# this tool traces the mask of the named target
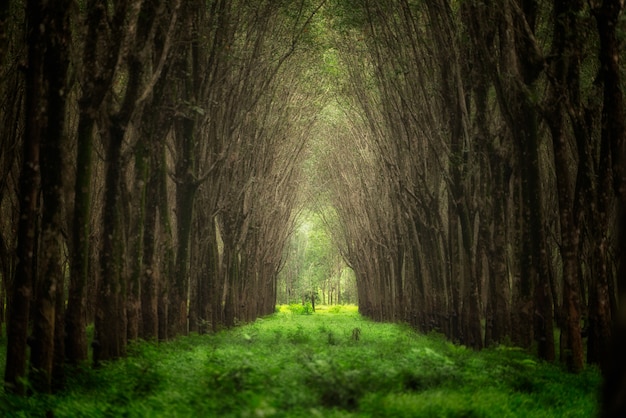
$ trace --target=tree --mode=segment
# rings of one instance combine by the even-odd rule
[[[600,142],[598,86],[593,80],[594,65],[583,57],[603,55],[596,47],[586,12],[600,9],[577,3],[516,1],[502,3],[465,2],[457,8],[446,2],[419,4],[404,1],[336,3],[334,11],[340,54],[348,82],[342,80],[343,105],[363,117],[361,136],[378,155],[377,169],[388,181],[393,210],[370,218],[360,237],[375,235],[382,245],[377,249],[357,245],[355,235],[345,233],[355,250],[349,263],[362,256],[386,265],[368,267],[379,270],[384,289],[370,283],[372,293],[391,287],[400,301],[390,309],[410,312],[412,324],[436,323],[449,337],[479,346],[482,331],[488,344],[511,337],[514,342],[530,349],[535,340],[541,358],[554,359],[553,331],[555,312],[562,334],[561,357],[574,371],[582,368],[580,319],[586,318],[582,300],[589,300],[589,353],[596,359],[600,341],[606,341],[609,308],[613,306],[608,251],[612,247],[608,222],[612,219],[611,152],[608,142]],[[336,196],[348,186],[363,195],[372,184],[372,178],[337,186]],[[346,232],[355,227],[355,209],[338,211]],[[441,309],[440,319],[423,321],[429,315],[414,306]],[[393,228],[372,228],[379,216],[389,221]],[[382,304],[370,314],[385,317],[387,308]],[[360,206],[353,197],[332,204]],[[605,26],[601,26],[599,38],[611,45]],[[343,177],[355,176],[360,170],[345,170]],[[484,315],[487,320],[484,330],[476,319]],[[485,286],[487,298],[485,308],[480,293]],[[372,273],[354,268],[358,277]],[[451,266],[448,270],[437,270],[435,264]],[[621,90],[613,79],[612,92]],[[360,295],[368,292],[360,281]],[[544,146],[546,137],[552,140],[551,147]]]
[[[126,83],[119,106],[114,105],[112,96],[107,96],[104,105],[101,123],[107,127],[102,132],[106,155],[105,174],[105,183],[102,219],[102,248],[99,261],[101,276],[98,285],[98,295],[96,303],[94,361],[114,359],[125,354],[127,340],[126,293],[127,279],[122,262],[122,251],[125,247],[122,232],[121,184],[123,171],[122,149],[123,141],[127,137],[130,121],[140,117],[145,101],[158,79],[162,67],[157,67],[149,71],[148,60],[145,54],[154,41],[155,33],[154,26],[161,20],[147,18],[165,11],[156,4],[149,3],[133,4],[126,4],[122,1],[114,12],[117,23],[111,38],[121,43],[119,48],[125,53],[120,58],[121,68],[116,69],[119,77],[124,76]],[[175,22],[177,16],[175,11],[168,17]],[[165,47],[162,52],[167,56],[168,51]],[[146,74],[150,75],[152,79],[145,79]]]
[[[580,38],[576,29],[581,25],[576,19],[582,9],[582,2],[567,2],[555,1],[553,10],[554,16],[553,51],[551,55],[555,57],[550,71],[551,93],[548,99],[546,119],[551,131],[554,153],[554,160],[560,219],[563,290],[563,307],[561,329],[561,357],[571,370],[580,371],[584,366],[583,346],[580,326],[581,320],[581,305],[579,283],[579,237],[578,214],[574,213],[574,199],[571,192],[573,183],[570,165],[568,144],[570,139],[565,129],[566,106],[570,106],[576,99],[570,101],[568,92],[576,93],[579,88],[579,68],[577,52],[580,48]]]
[[[48,29],[35,42],[45,42],[43,46],[43,63],[38,77],[42,77],[43,93],[40,106],[45,106],[45,113],[41,113],[43,127],[40,140],[41,186],[43,205],[41,223],[41,237],[39,261],[40,265],[36,280],[30,365],[33,375],[31,379],[35,389],[46,393],[52,389],[52,378],[61,376],[60,368],[64,360],[63,303],[57,300],[64,298],[63,255],[64,240],[62,231],[63,199],[65,164],[66,159],[63,154],[64,140],[66,136],[65,119],[67,84],[66,80],[69,63],[69,8],[67,2],[59,1],[45,5],[35,3],[32,13],[36,16],[41,16],[42,20],[31,22],[36,27],[44,26]]]
[[[626,202],[626,133],[625,110],[619,61],[620,49],[617,34],[618,20],[624,8],[623,2],[606,0],[599,4],[593,4],[593,11],[600,39],[600,51],[599,55],[600,73],[604,82],[601,139],[604,148],[610,149],[611,156],[606,162],[611,162],[612,184],[620,204],[618,213],[619,231],[617,247],[621,256],[618,260],[618,294],[620,298],[619,313],[614,318],[609,354],[600,362],[605,379],[602,415],[609,417],[616,417],[626,412],[626,404],[622,395],[625,387],[624,374],[626,367],[622,353],[625,346],[626,324],[623,313],[625,308],[626,282],[626,265],[623,254],[626,242],[624,209]],[[601,303],[606,301],[606,296],[597,301],[599,305],[597,320],[604,326],[610,314]],[[606,330],[598,335],[602,341],[607,342]],[[600,330],[604,331],[601,325]]]
[[[40,4],[30,1],[28,11],[29,18],[28,33],[28,68],[26,74],[26,97],[25,112],[28,122],[25,126],[23,142],[22,163],[19,184],[20,213],[18,226],[16,254],[18,258],[14,277],[10,289],[10,303],[8,311],[7,334],[7,360],[4,379],[5,389],[18,394],[24,394],[25,388],[22,382],[26,375],[26,363],[27,341],[30,307],[35,279],[36,229],[37,208],[39,185],[41,177],[40,168],[40,138],[45,126],[44,111],[46,111],[43,68],[43,56],[45,52],[42,29],[46,27]]]
[[[0,87],[2,91],[0,104],[2,121],[0,125],[0,147],[2,151],[0,159],[0,176],[3,180],[0,184],[0,209],[2,222],[0,222],[0,290],[0,325],[4,324],[7,320],[5,308],[9,302],[9,291],[14,274],[16,261],[13,251],[16,245],[16,233],[15,220],[18,219],[19,203],[14,191],[18,189],[18,179],[22,162],[20,148],[22,148],[24,99],[24,81],[23,73],[18,70],[24,52],[22,46],[24,25],[18,24],[23,21],[24,8],[15,7],[15,2],[6,1],[0,8],[0,66],[3,75]]]
[[[112,83],[117,54],[103,54],[102,49],[107,47],[102,39],[105,35],[102,30],[106,16],[103,3],[94,1],[87,3],[85,19],[86,34],[83,49],[81,80],[82,90],[79,102],[79,117],[76,138],[77,143],[72,230],[69,292],[66,316],[66,357],[69,363],[74,364],[87,360],[88,354],[86,329],[87,321],[85,309],[86,301],[86,290],[89,274],[91,203],[91,187],[94,126],[105,96]]]

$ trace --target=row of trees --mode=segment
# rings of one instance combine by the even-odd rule
[[[34,389],[48,391],[62,380],[64,363],[77,364],[88,359],[87,323],[94,321],[93,357],[96,362],[122,356],[132,338],[161,339],[233,325],[273,311],[277,293],[276,278],[285,261],[298,210],[314,194],[326,227],[357,278],[360,312],[378,320],[404,320],[425,331],[438,330],[455,340],[476,348],[505,341],[536,349],[541,358],[555,359],[554,328],[561,329],[560,357],[574,372],[583,368],[585,335],[588,362],[602,364],[610,388],[620,390],[620,368],[609,363],[609,341],[620,342],[612,329],[619,307],[623,226],[625,122],[620,41],[622,4],[619,0],[581,1],[491,0],[366,0],[326,2],[310,0],[108,1],[91,0],[79,5],[63,0],[13,0],[0,5],[0,150],[0,258],[8,342],[5,387],[22,394],[27,374]],[[320,112],[329,85],[319,79],[313,62],[323,62],[322,72],[338,86],[337,101]],[[304,139],[317,120],[316,145],[307,152]],[[305,186],[302,177],[313,174],[314,182]]]
[[[617,223],[621,218],[620,205],[624,203],[624,151],[625,125],[620,34],[624,34],[623,2],[612,0],[597,1],[477,0],[462,1],[363,0],[338,3],[333,13],[341,69],[336,80],[342,91],[337,105],[346,115],[328,126],[328,146],[335,150],[326,154],[322,178],[339,218],[335,227],[344,257],[357,274],[360,312],[377,319],[406,321],[424,331],[438,330],[454,340],[476,348],[508,341],[525,348],[535,347],[541,359],[555,360],[555,328],[560,330],[560,358],[574,372],[582,369],[586,360],[610,370],[609,353],[613,323],[618,311],[618,266],[623,251]]]
[[[318,84],[310,63],[316,55],[314,18],[323,2],[261,0],[256,2],[224,0],[182,2],[178,0],[136,1],[88,1],[79,5],[65,0],[3,2],[0,12],[0,76],[1,118],[0,253],[2,288],[0,307],[7,306],[7,347],[5,388],[23,394],[27,375],[34,390],[47,391],[62,384],[64,364],[78,364],[88,359],[87,324],[94,321],[93,358],[96,363],[125,355],[128,342],[136,338],[165,340],[192,331],[205,332],[275,311],[276,277],[283,264],[283,249],[295,222],[294,208],[302,203],[298,188],[302,176],[305,136],[320,105]]]

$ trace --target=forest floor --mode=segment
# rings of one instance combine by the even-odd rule
[[[592,417],[597,415],[597,395],[601,381],[600,373],[592,367],[577,375],[566,373],[557,365],[544,363],[518,349],[501,347],[478,352],[451,344],[437,334],[422,335],[403,325],[374,323],[360,316],[354,307],[321,308],[311,315],[301,314],[293,307],[282,307],[278,313],[243,326],[210,335],[194,335],[158,345],[144,342],[132,344],[128,357],[95,370],[88,368],[68,377],[67,390],[53,396],[38,395],[20,398],[0,393],[0,417],[36,417],[40,416],[73,417]],[[2,345],[1,361],[6,347]]]

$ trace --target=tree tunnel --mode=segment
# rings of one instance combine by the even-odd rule
[[[192,332],[212,332],[274,312],[277,301],[291,303],[313,292],[325,303],[358,302],[361,314],[379,321],[403,321],[424,332],[435,331],[475,349],[507,342],[534,351],[544,360],[560,360],[575,372],[594,362],[611,371],[609,350],[623,291],[622,237],[615,226],[623,218],[625,125],[620,35],[624,29],[621,1],[507,1],[492,5],[483,1],[335,0],[179,0],[96,2],[73,8],[67,0],[9,2],[0,9],[1,114],[0,260],[2,282],[0,324],[6,323],[9,344],[5,382],[9,389],[22,393],[28,355],[36,370],[35,386],[49,391],[58,366],[86,361],[91,348],[96,363],[125,355],[129,340],[164,340]],[[89,342],[86,330],[92,322],[96,333]]]

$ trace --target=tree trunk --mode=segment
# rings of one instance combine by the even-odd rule
[[[28,65],[26,71],[26,117],[23,143],[22,166],[19,181],[19,190],[20,212],[18,224],[16,253],[17,261],[15,275],[8,291],[10,303],[8,307],[6,364],[4,380],[6,391],[18,394],[25,394],[27,339],[29,323],[30,307],[35,279],[35,267],[34,262],[36,250],[37,201],[40,184],[40,139],[45,129],[45,112],[47,107],[44,102],[45,88],[43,84],[44,78],[44,27],[41,5],[33,1],[27,3],[28,29]]]
[[[449,224],[448,229],[448,239],[449,263],[450,269],[447,275],[449,282],[448,286],[451,294],[450,303],[448,310],[450,316],[451,326],[450,338],[455,342],[464,341],[465,337],[461,324],[461,311],[462,307],[461,294],[461,275],[460,252],[458,224],[458,220],[456,212],[451,204],[448,211],[449,216],[448,219]]]
[[[181,334],[186,335],[188,331],[188,299],[190,279],[189,251],[194,202],[197,186],[191,172],[191,151],[193,140],[193,130],[184,129],[184,147],[189,149],[187,156],[182,158],[186,161],[176,170],[179,181],[176,188],[176,206],[177,244],[175,273],[170,285],[169,294],[169,329],[170,337]]]
[[[522,216],[520,272],[517,313],[515,326],[517,333],[513,335],[517,343],[525,347],[530,347],[532,336],[537,341],[539,357],[549,360],[554,359],[553,316],[549,266],[547,258],[544,215],[539,158],[539,133],[537,109],[533,103],[533,98],[536,82],[544,67],[544,61],[534,36],[538,10],[536,1],[529,1],[519,10],[508,4],[498,10],[500,45],[500,72],[495,74],[494,82],[500,107],[515,143],[519,157]]]
[[[87,30],[83,52],[83,66],[90,69],[83,74],[83,88],[79,103],[79,117],[77,135],[76,171],[75,175],[70,270],[70,277],[65,325],[66,339],[66,361],[74,365],[87,360],[88,356],[86,326],[87,328],[86,293],[89,276],[90,256],[90,235],[91,191],[93,140],[95,120],[107,90],[112,72],[112,68],[99,68],[106,65],[98,61],[97,52],[100,24],[105,15],[101,5],[88,3],[86,16]]]
[[[163,253],[162,259],[160,265],[161,274],[158,288],[158,305],[157,309],[158,321],[158,340],[163,341],[168,340],[169,318],[169,303],[171,283],[173,280],[175,261],[175,257],[173,244],[172,231],[168,193],[167,155],[165,147],[161,147],[161,151],[159,156],[160,162],[155,168],[157,171],[159,194],[159,219],[160,241]]]
[[[159,288],[158,283],[160,278],[158,262],[156,256],[158,203],[161,198],[159,191],[158,178],[158,169],[154,167],[160,160],[161,146],[153,145],[153,154],[151,160],[151,168],[146,188],[146,199],[143,252],[142,256],[143,260],[143,270],[141,273],[140,297],[141,301],[141,319],[140,334],[141,338],[148,340],[156,340],[158,337],[158,294]]]
[[[63,271],[62,196],[64,188],[65,159],[62,150],[65,131],[66,79],[68,64],[69,21],[68,6],[64,0],[51,2],[49,10],[45,5],[36,5],[41,8],[34,13],[42,13],[41,25],[47,28],[45,32],[45,47],[43,69],[44,84],[46,88],[45,95],[42,99],[41,106],[46,108],[45,122],[46,126],[41,138],[41,164],[43,205],[40,264],[41,270],[36,280],[33,325],[33,337],[31,348],[30,366],[33,373],[31,378],[34,389],[41,392],[51,392],[52,386],[53,368],[55,364],[55,338],[58,333],[55,329],[57,325],[61,327],[62,323],[56,324],[57,287],[63,287],[64,283]]]
[[[619,0],[604,0],[600,8],[593,11],[595,16],[600,39],[600,70],[604,87],[604,94],[601,135],[603,144],[610,146],[612,160],[613,186],[620,203],[618,214],[619,228],[619,240],[617,244],[618,268],[619,313],[615,316],[615,320],[610,350],[607,356],[601,358],[601,368],[605,378],[603,396],[602,417],[617,417],[626,415],[626,363],[624,355],[626,348],[626,276],[626,258],[624,254],[626,247],[626,114],[623,94],[619,60],[622,49],[618,34],[618,23],[625,4]],[[606,306],[603,311],[597,313],[604,314],[599,320],[606,320]],[[605,299],[599,302],[607,303]]]
[[[600,65],[598,78],[603,82],[603,97],[601,123],[601,139],[597,178],[598,198],[594,219],[599,230],[595,247],[594,262],[596,269],[595,275],[591,278],[589,304],[589,331],[587,357],[588,362],[598,362],[605,374],[612,374],[613,370],[608,349],[613,338],[612,331],[613,321],[617,321],[615,304],[613,302],[615,295],[612,286],[614,278],[609,254],[612,250],[609,237],[612,224],[610,215],[612,211],[613,199],[616,193],[620,200],[624,201],[624,169],[623,165],[624,143],[624,107],[619,64],[620,44],[616,30],[623,6],[619,1],[607,0],[592,10],[596,23],[600,41],[599,61]],[[617,255],[623,253],[624,248],[619,247],[622,243],[618,241],[618,247],[614,250]]]
[[[511,315],[512,325],[512,342],[516,345],[523,348],[530,349],[532,345],[534,324],[533,319],[533,282],[529,268],[532,264],[527,261],[529,257],[528,240],[524,239],[523,236],[525,230],[524,203],[521,197],[521,174],[516,172],[513,179],[515,196],[513,200],[514,225],[513,229],[514,255],[517,259],[519,268],[514,270],[512,303],[513,303]]]
[[[584,358],[580,322],[579,255],[579,233],[574,217],[574,201],[570,191],[573,187],[568,148],[569,138],[565,132],[564,119],[564,102],[568,89],[578,89],[578,80],[572,80],[575,84],[570,86],[567,79],[571,66],[576,64],[569,59],[578,48],[576,44],[576,21],[572,21],[580,11],[580,2],[555,0],[553,13],[555,17],[553,37],[553,54],[556,58],[550,67],[552,85],[550,90],[547,120],[552,138],[557,190],[561,238],[561,251],[563,290],[561,336],[561,359],[571,371],[578,372],[584,367]]]
[[[511,336],[509,280],[509,274],[506,257],[507,240],[506,221],[506,212],[507,192],[509,176],[506,172],[505,163],[502,157],[497,155],[493,149],[491,160],[491,169],[494,174],[491,219],[492,238],[488,246],[490,278],[491,282],[488,287],[489,299],[492,312],[490,344],[502,342],[506,338]]]
[[[8,36],[7,35],[7,22],[9,14],[11,1],[7,0],[0,3],[0,57],[6,57],[6,48]]]
[[[601,411],[600,416],[604,418],[618,418],[626,416],[626,358],[624,354],[626,350],[626,257],[623,253],[615,260],[619,263],[618,271],[619,301],[619,313],[612,327],[612,339],[609,347],[604,349],[608,358],[601,361],[602,371],[604,378],[602,393]],[[619,230],[618,235],[619,244],[622,248],[626,248],[626,202],[622,196],[618,213]],[[619,158],[622,165],[626,160],[626,154],[621,154]]]
[[[55,315],[54,350],[52,374],[51,379],[51,389],[54,391],[62,390],[65,386],[66,377],[65,370],[65,339],[66,337],[64,324],[65,322],[65,307],[66,303],[65,290],[65,284],[63,278],[56,287],[56,291],[55,302],[56,300]],[[67,272],[64,267],[61,273],[62,278],[66,277]]]
[[[130,275],[128,283],[128,292],[126,304],[127,308],[127,340],[136,340],[140,333],[141,307],[141,283],[145,267],[143,257],[144,251],[143,247],[145,240],[144,236],[146,219],[147,187],[149,173],[148,152],[146,138],[141,138],[135,148],[134,163],[134,182],[130,205],[130,234],[129,238],[130,270]]]
[[[122,232],[121,182],[123,178],[122,145],[132,118],[140,118],[143,102],[140,97],[141,89],[145,85],[144,74],[148,67],[145,52],[154,34],[151,29],[154,21],[154,3],[119,2],[115,15],[124,17],[125,21],[118,22],[117,35],[122,43],[122,59],[120,64],[125,65],[127,70],[126,87],[120,100],[119,108],[114,110],[114,96],[108,99],[102,122],[105,144],[105,182],[100,262],[101,275],[98,287],[96,306],[94,353],[94,363],[104,360],[109,360],[125,355],[127,342],[127,326],[126,299],[127,283],[123,267],[123,260],[125,243]]]
[[[550,122],[553,141],[555,165],[557,181],[561,238],[562,277],[563,283],[563,299],[562,316],[564,321],[561,325],[561,359],[567,364],[569,369],[576,372],[580,371],[584,366],[584,360],[580,323],[580,302],[579,277],[578,231],[573,218],[573,202],[569,192],[572,183],[569,174],[569,154],[567,148],[567,138],[563,131],[563,124],[561,110],[557,109],[551,118]]]
[[[524,202],[524,219],[525,233],[522,238],[525,249],[525,256],[522,260],[522,276],[528,276],[530,289],[533,293],[533,304],[532,319],[534,323],[533,330],[534,338],[538,345],[538,354],[540,358],[550,361],[554,360],[555,355],[554,348],[552,298],[550,290],[550,277],[548,265],[546,248],[545,227],[541,194],[540,168],[538,150],[538,130],[536,112],[528,102],[528,98],[519,97],[520,123],[514,129],[521,133],[520,138],[522,177],[522,194]]]
[[[74,189],[75,193],[72,226],[72,250],[70,264],[70,276],[67,308],[65,322],[66,344],[66,358],[67,362],[74,365],[87,360],[88,354],[86,329],[87,325],[86,310],[86,286],[89,275],[89,248],[91,197],[91,184],[93,128],[95,122],[93,118],[93,109],[85,109],[81,108],[78,125],[76,178]]]
[[[120,202],[121,148],[124,136],[124,129],[117,121],[111,120],[110,133],[106,150],[106,170],[102,229],[102,247],[100,255],[100,279],[98,283],[95,319],[95,330],[93,359],[96,366],[101,361],[112,360],[124,355],[126,350],[126,337],[125,286],[122,276],[122,241],[121,237]]]
[[[198,311],[197,316],[200,323],[199,331],[201,334],[209,331],[212,320],[212,304],[213,298],[212,293],[215,287],[215,283],[219,275],[217,267],[218,265],[218,249],[216,239],[216,234],[213,220],[211,214],[205,214],[209,216],[204,225],[203,234],[203,238],[206,242],[205,253],[205,261],[201,275],[198,278]]]
[[[231,239],[227,236],[224,242],[224,277],[226,293],[223,310],[224,324],[227,327],[232,327],[238,324],[241,319],[239,316],[239,301],[241,297],[241,274],[239,256]]]

